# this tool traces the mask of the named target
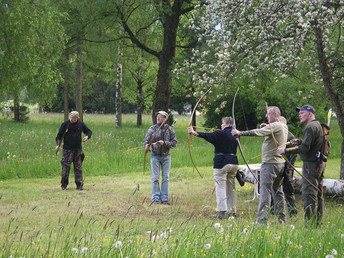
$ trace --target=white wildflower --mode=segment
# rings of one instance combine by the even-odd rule
[[[211,244],[207,243],[209,244],[205,244],[205,250],[209,250],[211,248]]]
[[[128,240],[128,244],[132,244],[134,242],[132,240]]]
[[[341,239],[343,239],[344,238],[344,234],[341,234]]]
[[[159,239],[159,236],[157,235],[153,235],[152,237],[152,241],[155,241]]]
[[[224,228],[222,226],[219,230],[220,233],[223,233],[224,232]]]
[[[246,228],[244,228],[243,233],[248,233],[250,231]]]
[[[11,156],[14,158],[16,158],[16,155]]]
[[[172,228],[167,228],[167,231],[171,233],[172,232]]]
[[[325,258],[334,258],[334,256],[332,255],[326,255]]]
[[[288,245],[292,245],[294,243],[288,239],[287,242]]]
[[[167,238],[167,233],[165,230],[164,232],[160,234],[160,238]]]
[[[338,253],[336,249],[332,249],[332,253],[333,255],[337,255]]]
[[[117,241],[115,244],[115,248],[121,248],[122,246],[122,242],[121,241]]]
[[[230,221],[234,220],[236,218],[233,216],[231,216],[227,219]]]
[[[215,223],[214,226],[215,229],[219,229],[221,227],[220,223]]]
[[[273,237],[277,240],[280,239],[281,236],[277,234],[276,233]]]
[[[85,247],[81,249],[81,251],[84,255],[85,254],[88,252],[88,249],[89,248]]]
[[[290,225],[290,229],[293,230],[295,229],[295,226],[294,225]]]
[[[153,232],[151,231],[147,231],[147,234],[151,234]]]
[[[72,251],[73,253],[77,254],[79,252],[78,248],[73,248]]]

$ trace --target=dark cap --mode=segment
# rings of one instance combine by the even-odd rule
[[[302,108],[298,107],[297,106],[296,111],[307,111],[313,113],[314,115],[316,111],[315,110],[312,106],[308,105],[303,105],[305,106],[300,107]]]

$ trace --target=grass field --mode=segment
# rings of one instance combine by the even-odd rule
[[[303,214],[300,194],[296,196],[299,213],[284,225],[275,222],[275,218],[271,215],[268,225],[251,226],[251,222],[256,221],[258,200],[248,202],[253,196],[253,186],[247,183],[243,188],[237,185],[238,205],[238,217],[232,220],[215,221],[209,218],[216,206],[212,173],[213,148],[202,139],[192,138],[193,156],[203,178],[194,171],[188,154],[186,129],[189,117],[178,117],[178,122],[175,128],[178,140],[178,147],[172,151],[172,166],[170,182],[170,196],[171,206],[150,205],[151,185],[149,167],[143,175],[143,150],[125,152],[129,149],[140,146],[150,124],[150,118],[146,115],[143,128],[135,128],[135,115],[124,116],[122,129],[115,129],[114,115],[86,115],[84,121],[93,131],[93,138],[83,147],[87,157],[84,164],[85,191],[76,191],[73,179],[65,192],[60,190],[60,155],[56,160],[55,153],[55,137],[63,118],[62,114],[35,114],[27,124],[17,124],[7,120],[0,120],[0,177],[0,257],[67,257],[78,256],[101,257],[326,257],[344,257],[344,231],[343,206],[339,198],[327,197],[323,225],[319,228],[304,228]],[[259,154],[262,139],[243,137],[241,140],[247,160]],[[337,142],[333,147],[326,174],[327,178],[339,178],[340,159],[336,151]],[[259,158],[249,162],[259,164]],[[338,136],[334,132],[331,141]]]

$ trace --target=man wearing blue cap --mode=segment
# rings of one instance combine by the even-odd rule
[[[302,180],[302,193],[303,205],[305,212],[306,227],[309,222],[313,222],[318,225],[321,221],[324,207],[323,188],[323,182],[324,172],[326,165],[319,157],[323,143],[323,130],[320,122],[315,119],[315,109],[309,105],[305,105],[296,109],[299,113],[300,122],[306,125],[304,129],[302,141],[297,139],[291,140],[291,143],[298,146],[291,148],[280,147],[278,150],[279,153],[299,153],[300,157],[303,162],[303,167],[302,174],[307,180]]]

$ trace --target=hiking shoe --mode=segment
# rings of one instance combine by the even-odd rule
[[[296,216],[298,213],[297,209],[295,208],[291,208],[289,211],[289,216],[292,217]]]
[[[244,173],[242,171],[238,170],[236,174],[236,178],[239,183],[241,187],[245,185],[244,177]]]
[[[171,205],[168,201],[164,201],[160,204],[167,205]]]
[[[218,211],[214,214],[209,216],[211,217],[209,218],[218,219],[222,219],[226,218],[226,211]]]
[[[151,205],[156,205],[161,203],[158,201],[153,201],[152,200]]]
[[[80,191],[84,190],[82,185],[78,185],[77,188],[77,190],[82,190]]]
[[[61,186],[62,191],[63,190],[66,190],[66,186]]]

